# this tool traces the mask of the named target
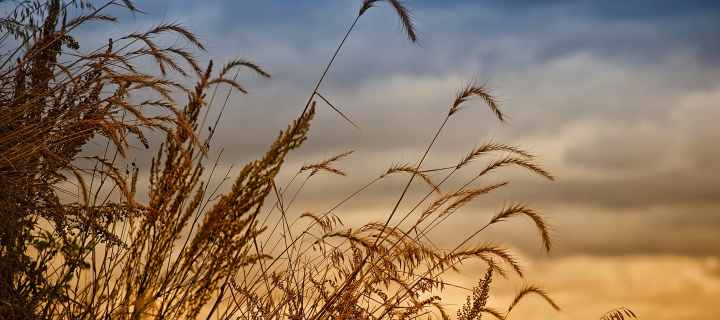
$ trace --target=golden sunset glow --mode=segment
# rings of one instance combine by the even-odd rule
[[[616,311],[624,319],[720,320],[720,3],[697,0],[650,1],[393,0],[231,1],[16,1],[1,1],[0,174],[0,318],[102,319],[444,319],[521,319],[599,319]]]

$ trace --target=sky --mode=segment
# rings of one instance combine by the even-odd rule
[[[539,162],[557,178],[552,183],[520,170],[506,170],[497,178],[512,178],[511,187],[467,207],[437,233],[436,244],[450,246],[459,239],[453,234],[467,233],[511,201],[525,201],[547,215],[555,229],[555,252],[549,257],[541,252],[539,239],[530,222],[520,219],[491,231],[488,236],[510,245],[525,262],[530,281],[542,284],[566,311],[558,313],[536,301],[512,313],[510,319],[597,319],[610,309],[627,306],[642,319],[718,319],[720,313],[720,126],[720,2],[709,0],[572,0],[538,1],[521,0],[443,1],[407,1],[419,31],[420,45],[406,41],[393,9],[383,2],[363,15],[339,53],[319,91],[363,131],[356,129],[320,100],[307,142],[288,159],[282,179],[288,180],[304,162],[315,162],[350,149],[356,152],[338,166],[350,174],[344,178],[324,176],[307,186],[295,209],[327,209],[395,163],[417,162],[442,121],[459,89],[472,80],[486,84],[500,100],[509,123],[500,125],[486,106],[476,101],[451,120],[429,155],[428,166],[452,165],[469,149],[488,140],[521,145],[540,157]],[[299,115],[324,68],[359,10],[361,0],[266,1],[248,0],[168,1],[137,2],[144,13],[125,18],[119,24],[79,30],[88,43],[115,34],[174,20],[195,31],[209,48],[203,56],[218,63],[237,57],[250,59],[274,76],[268,81],[247,72],[237,78],[250,94],[232,93],[212,146],[222,168],[238,170],[242,164],[260,156],[280,131]],[[348,226],[386,217],[406,180],[397,178],[372,188],[336,212]],[[518,283],[510,281],[497,287],[497,307],[506,305]],[[483,273],[482,266],[470,266],[457,281],[475,283]]]

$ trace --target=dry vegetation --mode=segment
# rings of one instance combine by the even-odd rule
[[[245,93],[231,75],[243,69],[269,78],[262,69],[248,61],[234,59],[215,72],[212,63],[202,69],[189,48],[203,49],[194,34],[179,25],[167,24],[112,40],[96,50],[82,50],[70,33],[82,23],[116,20],[103,12],[112,5],[138,12],[129,0],[113,1],[95,7],[86,1],[2,1],[2,69],[0,103],[0,319],[379,319],[450,318],[440,298],[446,285],[443,276],[457,272],[462,261],[473,259],[486,263],[488,270],[457,315],[462,320],[479,319],[483,315],[504,319],[527,295],[538,295],[556,310],[560,309],[541,288],[527,284],[505,308],[486,306],[493,275],[523,278],[523,270],[511,252],[500,244],[480,241],[478,236],[490,226],[522,215],[534,223],[545,252],[552,251],[551,231],[542,214],[522,204],[509,204],[455,248],[437,248],[426,235],[468,203],[509,184],[505,181],[487,182],[484,176],[507,167],[520,167],[549,180],[553,179],[525,149],[491,141],[473,148],[457,162],[442,168],[424,169],[427,155],[449,120],[475,99],[487,104],[500,122],[505,119],[495,99],[484,86],[471,83],[461,88],[418,163],[394,165],[348,198],[391,175],[406,174],[407,183],[386,221],[345,228],[335,211],[347,198],[326,212],[305,212],[291,205],[309,179],[321,172],[344,175],[335,165],[351,151],[302,167],[293,179],[280,188],[275,179],[287,154],[304,142],[315,110],[315,97],[330,105],[317,91],[342,45],[341,43],[299,117],[280,134],[262,158],[246,165],[235,178],[229,193],[218,194],[207,186],[207,150],[218,120],[201,139],[211,102],[205,95],[222,84]],[[145,135],[153,131],[165,137],[149,167],[150,190],[137,190],[139,166],[120,167],[136,147],[151,148]],[[356,20],[381,1],[395,9],[409,42],[417,41],[412,18],[402,2],[364,0]],[[406,193],[412,184],[428,185],[426,195],[412,200]],[[468,177],[461,188],[445,190],[447,180],[456,176]],[[90,143],[104,144],[103,154],[84,155],[83,148]],[[169,74],[198,79],[195,88],[186,88]],[[616,309],[602,318],[635,317],[628,309]],[[145,72],[142,63],[149,57],[158,68],[158,74]],[[170,36],[178,38],[172,46],[162,46],[156,39]],[[134,197],[137,192],[148,192],[148,203],[138,203]],[[181,108],[172,97],[184,92],[188,99]],[[482,168],[467,165],[482,159],[488,164]],[[401,211],[401,202],[412,203],[411,210]],[[284,194],[295,185],[294,194]]]

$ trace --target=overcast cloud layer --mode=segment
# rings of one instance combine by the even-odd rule
[[[319,91],[363,130],[359,132],[321,102],[308,141],[287,164],[289,170],[352,148],[357,154],[341,165],[351,176],[309,186],[297,210],[327,208],[329,198],[338,201],[397,162],[417,161],[441,122],[457,90],[473,78],[494,87],[510,120],[507,126],[499,125],[484,105],[475,102],[452,121],[431,153],[431,164],[450,165],[475,144],[491,138],[531,148],[558,180],[551,183],[513,170],[513,189],[472,206],[455,224],[485,218],[509,200],[527,200],[551,215],[557,230],[557,253],[562,263],[546,275],[550,284],[553,276],[579,266],[605,268],[619,261],[634,266],[632,279],[652,263],[664,266],[657,278],[637,279],[648,282],[671,276],[671,269],[706,270],[686,277],[691,282],[711,283],[699,292],[719,298],[717,260],[720,255],[720,45],[720,1],[586,0],[531,1],[527,0],[419,1],[410,2],[423,45],[408,44],[399,30],[393,9],[383,3],[362,16]],[[357,13],[361,1],[214,1],[152,1],[138,5],[148,15],[138,15],[124,23],[147,25],[176,20],[198,32],[208,45],[209,55],[218,62],[239,56],[256,61],[274,76],[268,81],[241,74],[240,80],[252,94],[245,96],[233,93],[213,145],[216,153],[223,148],[223,165],[239,165],[262,154],[280,130],[298,116],[323,69]],[[364,199],[345,206],[346,220],[360,223],[383,216],[387,201],[395,198],[403,181],[396,180],[367,191]],[[520,221],[496,232],[529,257],[540,257],[538,239],[529,223]],[[563,277],[557,284],[563,295],[575,289],[562,285]],[[664,308],[655,314],[660,320],[671,314]],[[685,319],[711,319],[699,312]],[[634,297],[646,294],[638,283]],[[651,314],[654,309],[644,304],[640,309]],[[661,285],[657,290],[675,290]]]
[[[551,211],[564,234],[574,237],[586,234],[587,221],[597,221],[610,228],[603,233],[628,240],[621,243],[589,241],[585,247],[559,243],[557,252],[652,253],[720,254],[720,151],[718,122],[720,115],[720,4],[713,1],[415,1],[410,3],[420,31],[422,46],[408,44],[399,30],[393,9],[382,4],[361,18],[319,91],[363,129],[360,133],[330,109],[322,104],[307,144],[295,156],[296,162],[311,161],[349,149],[358,151],[347,167],[358,183],[344,183],[323,193],[340,197],[355,188],[366,174],[378,174],[394,161],[415,161],[445,113],[456,90],[472,78],[495,87],[511,120],[507,126],[500,126],[479,102],[452,122],[433,155],[438,163],[456,161],[465,150],[493,136],[498,141],[521,143],[543,157],[543,163],[558,177],[558,182],[546,183],[524,175],[511,193]],[[151,14],[134,17],[149,24],[176,19],[195,30],[208,42],[211,57],[219,61],[237,56],[251,58],[272,73],[275,79],[263,82],[251,76],[241,80],[252,93],[246,97],[234,96],[232,110],[225,114],[214,148],[224,148],[224,158],[229,162],[248,160],[261,153],[278,131],[297,116],[329,58],[358,11],[358,1],[226,1],[165,3],[159,0],[141,7]],[[650,241],[661,236],[674,245]],[[633,225],[613,228],[620,220]]]

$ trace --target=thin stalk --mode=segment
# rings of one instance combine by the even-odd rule
[[[359,14],[348,30],[340,44],[337,48],[331,59],[327,65],[325,69],[317,83],[304,108],[299,118],[300,120],[305,116],[314,96],[316,95],[318,90],[328,71],[346,40],[356,24],[360,17]],[[294,136],[298,128],[299,123],[293,126],[293,130],[290,136]]]

